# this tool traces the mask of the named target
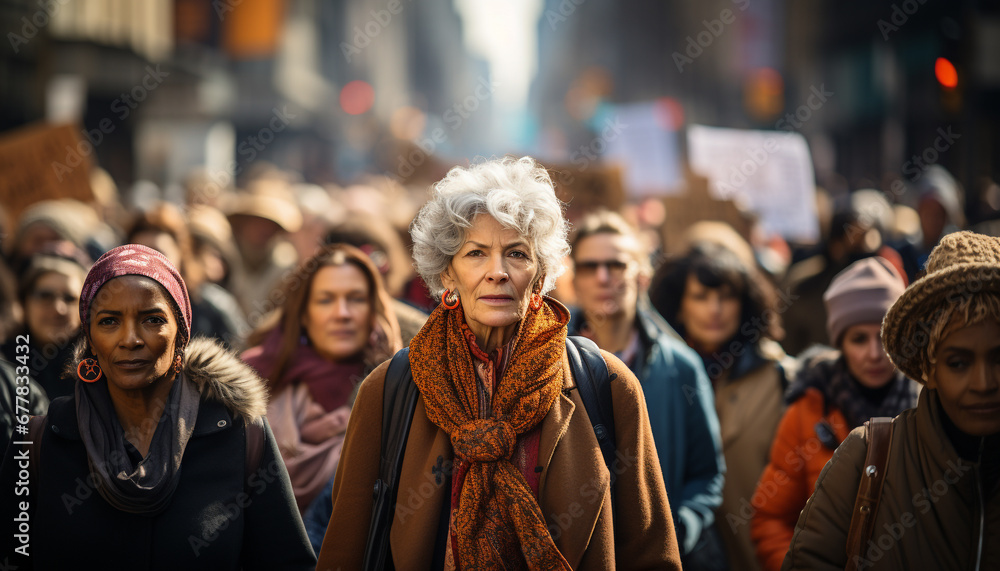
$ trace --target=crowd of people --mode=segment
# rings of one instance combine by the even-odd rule
[[[465,568],[766,570],[811,569],[990,568],[1000,565],[1000,379],[1000,238],[964,230],[956,183],[940,166],[925,173],[916,210],[890,204],[878,190],[862,190],[822,208],[824,236],[819,245],[791,245],[713,220],[690,221],[679,244],[664,243],[634,207],[567,214],[548,171],[533,158],[487,160],[451,170],[427,192],[372,177],[345,188],[308,185],[277,169],[259,169],[238,190],[220,188],[204,177],[192,176],[183,203],[138,201],[130,211],[67,199],[37,202],[6,223],[0,261],[0,427],[9,441],[0,471],[0,485],[18,509],[0,525],[1,562],[39,569],[100,566],[160,569],[461,569]],[[893,418],[888,444],[874,437],[877,417]],[[877,480],[873,508],[858,490]]]

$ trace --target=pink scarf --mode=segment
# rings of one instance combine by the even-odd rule
[[[294,385],[302,383],[308,387],[312,398],[322,406],[327,412],[335,410],[346,404],[355,386],[363,380],[365,369],[361,354],[355,360],[339,363],[329,361],[318,355],[309,343],[298,345],[294,355],[282,377],[283,384]],[[281,335],[280,328],[275,328],[267,337],[262,345],[249,349],[242,354],[242,359],[265,377],[270,378],[273,371]],[[279,379],[271,379],[273,383]]]

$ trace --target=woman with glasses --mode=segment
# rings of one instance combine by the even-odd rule
[[[711,388],[700,359],[647,303],[646,294],[650,273],[649,258],[636,233],[620,215],[605,210],[584,217],[571,239],[574,274],[572,281],[579,306],[569,324],[569,334],[589,337],[601,348],[613,353],[623,361],[640,381],[674,522],[683,568],[692,571],[726,568],[720,557],[719,537],[714,528],[715,512],[721,503],[724,467],[717,415],[713,405]]]
[[[62,255],[50,250],[27,259],[18,287],[18,299],[23,309],[23,327],[8,338],[2,348],[4,359],[16,363],[18,356],[28,355],[27,364],[30,376],[40,383],[50,400],[73,393],[73,381],[62,378],[65,366],[71,359],[73,346],[80,334],[79,294],[88,270],[78,258],[86,256],[79,251],[66,252],[75,255]],[[25,345],[25,340],[29,350],[18,352],[18,345]]]

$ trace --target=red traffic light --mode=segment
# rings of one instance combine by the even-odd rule
[[[935,76],[938,82],[945,88],[955,88],[958,84],[958,74],[953,64],[946,58],[938,57],[935,63]]]

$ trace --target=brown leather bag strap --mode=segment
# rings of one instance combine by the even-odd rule
[[[864,548],[871,536],[880,501],[882,489],[887,470],[893,430],[893,419],[886,417],[874,417],[865,423],[865,436],[867,443],[867,451],[852,517],[846,545],[848,560],[845,570],[850,571],[857,571],[865,553]]]

